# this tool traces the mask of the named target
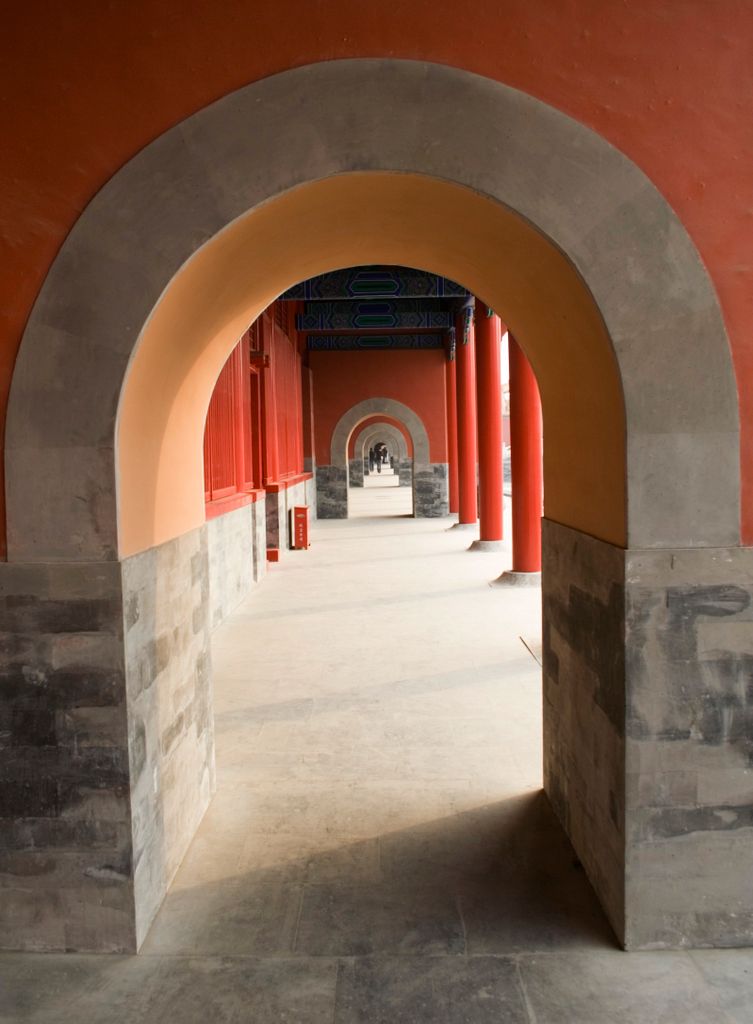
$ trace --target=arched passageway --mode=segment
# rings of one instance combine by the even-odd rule
[[[269,302],[293,282],[335,267],[374,262],[419,266],[462,282],[502,314],[537,370],[547,431],[544,590],[545,786],[620,940],[629,947],[748,941],[750,908],[741,896],[748,863],[747,836],[713,824],[748,770],[745,742],[736,723],[746,713],[735,688],[742,656],[734,638],[751,602],[747,552],[739,547],[737,400],[723,325],[709,280],[681,223],[636,167],[589,130],[525,95],[461,71],[411,62],[338,61],[292,71],[240,90],[167,133],[119,172],[83,213],[52,268],[27,329],[14,378],[7,433],[9,552],[5,588],[26,611],[18,626],[23,635],[53,636],[52,611],[92,641],[71,669],[70,686],[107,690],[106,712],[79,724],[59,746],[60,765],[82,785],[93,771],[120,825],[106,854],[118,878],[96,874],[103,855],[82,841],[73,853],[87,882],[70,882],[69,897],[92,912],[66,921],[64,901],[51,911],[56,924],[46,941],[30,926],[16,940],[49,947],[127,949],[139,946],[211,793],[213,778],[209,637],[205,606],[206,544],[202,494],[201,433],[213,383],[236,338]],[[444,451],[420,451],[415,441],[416,487],[424,471],[427,497],[440,503]],[[321,493],[342,487],[349,424],[345,425],[317,481]],[[712,751],[721,777],[715,790],[671,788],[674,773],[691,780]],[[78,727],[108,752],[108,768],[75,757]],[[13,888],[26,921],[47,901],[42,887]],[[31,674],[58,671],[55,653],[38,644]],[[191,680],[191,703],[175,715],[175,697]],[[683,892],[668,886],[663,865],[670,858]],[[118,238],[117,258],[103,243]],[[100,913],[105,886],[110,913]],[[84,813],[77,796],[68,810]]]
[[[405,428],[395,422],[379,420],[355,432],[351,441],[352,449],[349,453],[348,482],[350,487],[362,486],[364,474],[368,471],[368,453],[375,443],[382,441],[387,444],[395,464],[400,486],[412,486],[412,446],[408,448],[409,435],[406,436]]]
[[[329,464],[317,466],[317,513],[320,518],[346,518],[348,513],[348,500],[349,450],[352,439],[362,423],[382,414],[403,425],[411,442],[410,478],[413,494],[413,513],[420,518],[441,516],[448,514],[447,462],[431,462],[429,437],[425,427],[415,411],[398,401],[385,397],[371,397],[360,402],[345,411],[337,422],[331,435]],[[378,435],[390,436],[392,430],[402,438],[406,460],[408,449],[403,435],[393,427],[381,425],[375,434],[368,434],[374,441]],[[362,450],[366,439],[361,439]]]
[[[413,515],[413,458],[408,452],[413,450],[410,435],[404,426],[396,421],[390,422],[374,417],[374,422],[366,421],[367,425],[356,428],[351,435],[348,448],[348,517],[401,517]]]

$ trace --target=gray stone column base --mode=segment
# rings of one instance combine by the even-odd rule
[[[477,539],[473,541],[468,550],[471,551],[477,551],[488,552],[504,550],[505,545],[502,540],[491,540]]]
[[[442,518],[448,514],[449,497],[448,490],[448,467],[446,463],[434,463],[422,464],[415,461],[413,477],[414,518]]]
[[[510,570],[505,572],[499,577],[492,581],[492,585],[497,585],[519,587],[530,587],[541,586],[541,572],[519,572]]]
[[[329,465],[316,466],[316,513],[318,519],[346,519],[348,514],[347,491],[347,472],[344,467]]]
[[[450,530],[463,530],[467,531],[471,530],[478,531],[479,527],[478,522],[474,523],[462,523],[458,522],[447,528]]]

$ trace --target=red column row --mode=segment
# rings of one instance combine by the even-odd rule
[[[503,540],[503,434],[501,368],[501,321],[485,306],[476,300],[475,331],[467,309],[456,318],[456,367],[449,367],[447,400],[450,473],[450,511],[458,510],[460,526],[472,526],[479,520],[480,547],[494,546]],[[535,376],[523,352],[510,335],[510,413],[512,476],[513,548],[513,573],[539,573],[541,564],[542,450],[541,406]],[[454,376],[456,402],[451,401]]]

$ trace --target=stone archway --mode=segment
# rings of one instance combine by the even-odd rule
[[[3,671],[16,681],[3,695],[10,721],[40,681],[62,681],[76,708],[95,708],[55,742],[55,772],[68,783],[61,790],[41,754],[30,747],[16,764],[19,787],[35,779],[35,817],[96,822],[96,809],[81,793],[93,779],[107,805],[108,841],[94,848],[83,830],[65,864],[74,866],[54,899],[33,872],[5,875],[5,944],[38,948],[138,948],[211,792],[213,779],[207,622],[202,587],[207,562],[200,480],[202,419],[219,369],[241,330],[287,285],[324,270],[369,261],[422,266],[460,281],[505,316],[533,364],[541,386],[547,435],[544,606],[546,789],[624,945],[740,944],[751,940],[750,838],[738,806],[749,772],[748,705],[737,683],[750,659],[751,552],[740,548],[737,395],[726,338],[713,287],[681,222],[637,167],[592,131],[527,95],[461,70],[411,61],[353,60],[302,67],[247,86],[167,132],[121,169],[85,210],[57,256],[27,326],[13,379],[6,444],[10,562],[0,568],[15,644],[3,654]],[[162,735],[159,707],[171,707],[171,687],[195,695]],[[185,742],[180,788],[168,790],[170,749]],[[424,474],[435,464],[416,447]],[[177,635],[189,638],[179,652],[169,646]],[[711,762],[716,782],[698,781]],[[191,814],[177,814],[181,794]]]
[[[348,445],[353,431],[365,420],[377,414],[386,415],[403,423],[411,437],[413,448],[413,498],[414,516],[421,518],[448,515],[448,472],[446,463],[431,462],[429,439],[423,423],[413,410],[402,403],[389,398],[375,397],[360,402],[344,413],[334,428],[330,444],[330,465],[317,466],[317,513],[320,518],[347,518]]]
[[[367,453],[372,445],[380,439],[389,441],[394,450],[399,486],[412,486],[412,457],[408,453],[408,447],[403,432],[392,423],[375,423],[363,429],[355,438],[353,458],[349,460],[348,481],[349,486],[362,486]]]

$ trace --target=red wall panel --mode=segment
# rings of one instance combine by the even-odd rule
[[[445,353],[441,350],[391,350],[376,351],[309,352],[309,359],[314,375],[314,407],[316,427],[315,449],[317,465],[329,464],[332,433],[340,417],[355,404],[368,398],[383,397],[399,401],[411,408],[421,419],[429,437],[431,461],[447,462],[447,449],[445,415]]]

